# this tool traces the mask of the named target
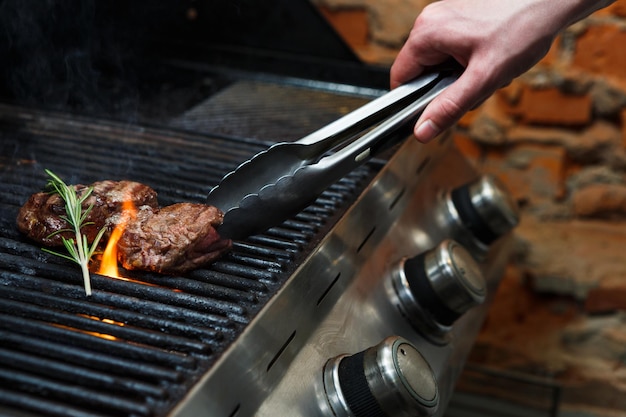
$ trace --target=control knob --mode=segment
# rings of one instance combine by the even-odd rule
[[[408,340],[395,336],[384,339],[380,344],[353,355],[342,355],[329,361],[324,368],[324,385],[328,402],[336,417],[383,417],[387,416],[408,417],[421,417],[432,416],[438,408],[439,396],[436,378],[429,364],[419,351]]]
[[[502,183],[494,177],[485,175],[472,182],[463,185],[448,192],[444,199],[443,208],[443,221],[451,230],[450,236],[462,243],[478,249],[483,252],[487,250],[489,245],[515,227],[519,220],[519,210],[517,205]]]
[[[466,249],[454,240],[446,239],[436,247],[411,258],[402,259],[390,275],[392,295],[401,311],[413,325],[432,341],[444,343],[450,327],[456,320],[473,307],[483,303],[487,292],[486,282],[478,264]]]

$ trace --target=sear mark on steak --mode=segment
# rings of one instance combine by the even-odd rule
[[[86,236],[89,243],[94,240],[99,230],[106,226],[105,241],[120,218],[118,214],[122,211],[122,205],[125,200],[131,199],[136,208],[144,206],[158,208],[157,193],[147,185],[130,181],[116,181],[106,180],[93,183],[93,191],[90,197],[83,203],[83,210],[93,203],[93,207],[86,220],[92,224],[84,226],[81,230]],[[63,246],[62,237],[69,239],[74,238],[74,233],[69,231],[50,235],[61,230],[69,229],[70,225],[61,217],[66,214],[65,203],[59,194],[55,193],[40,192],[32,195],[19,211],[17,219],[17,225],[20,231],[32,239],[46,246]],[[90,187],[80,184],[75,186],[80,196]]]
[[[189,203],[178,203],[158,209],[145,206],[138,211],[135,219],[129,222],[117,245],[119,261],[125,269],[140,269],[163,273],[182,273],[209,264],[217,259],[231,248],[231,241],[220,237],[215,228],[222,223],[223,213],[215,207],[201,204]]]

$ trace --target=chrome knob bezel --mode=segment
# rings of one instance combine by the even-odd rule
[[[493,242],[511,231],[519,222],[519,207],[505,187],[497,178],[490,175],[483,175],[473,181],[450,190],[440,193],[437,200],[435,215],[437,223],[446,235],[462,244],[476,259],[483,259]]]
[[[361,392],[358,399],[374,403],[377,415],[391,415],[399,417],[412,417],[417,415],[427,417],[435,414],[439,406],[439,391],[435,375],[427,360],[410,342],[400,336],[390,336],[377,345],[352,355],[343,354],[329,360],[325,365],[323,371],[324,390],[328,404],[336,417],[362,417],[369,414],[362,410],[351,410],[349,395],[345,395],[344,390],[351,388],[351,380],[343,380],[340,368],[345,361],[358,361],[356,364],[359,369],[358,382],[364,380],[367,384],[367,392]]]
[[[468,251],[455,241],[446,239],[434,248],[411,258],[403,258],[392,270],[387,284],[391,291],[388,291],[391,300],[412,325],[424,336],[432,342],[441,345],[449,343],[452,323],[472,308],[483,303],[487,295],[487,285],[479,265]],[[407,271],[410,270],[411,277]]]

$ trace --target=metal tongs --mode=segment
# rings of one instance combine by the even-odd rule
[[[226,175],[208,194],[207,204],[216,206],[224,212],[223,224],[217,230],[223,238],[239,239],[262,232],[292,217],[311,203],[328,187],[381,151],[388,149],[407,138],[416,119],[431,101],[458,78],[460,72],[454,69],[425,74],[389,92],[322,128],[294,142],[280,142],[257,154]]]

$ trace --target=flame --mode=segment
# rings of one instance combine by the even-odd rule
[[[97,273],[103,275],[108,276],[113,278],[124,279],[119,273],[117,259],[117,243],[121,237],[129,221],[136,217],[137,210],[131,199],[128,199],[123,202],[121,215],[121,219],[112,232],[102,256],[100,267]]]
[[[52,326],[62,329],[69,330],[96,337],[101,339],[113,341],[120,340],[119,338],[113,335],[109,334],[96,332],[83,329],[78,327],[74,327],[58,323],[51,323]],[[94,320],[99,321],[112,325],[116,325],[120,327],[124,327],[126,325],[124,323],[115,321],[111,319],[103,319],[93,316],[81,314],[77,314],[78,316],[83,317]]]
[[[77,314],[80,316],[88,318],[92,320],[99,321],[108,324],[115,325],[120,327],[124,327],[126,324],[123,322],[116,321],[112,319],[106,318],[102,318],[85,314]]]

